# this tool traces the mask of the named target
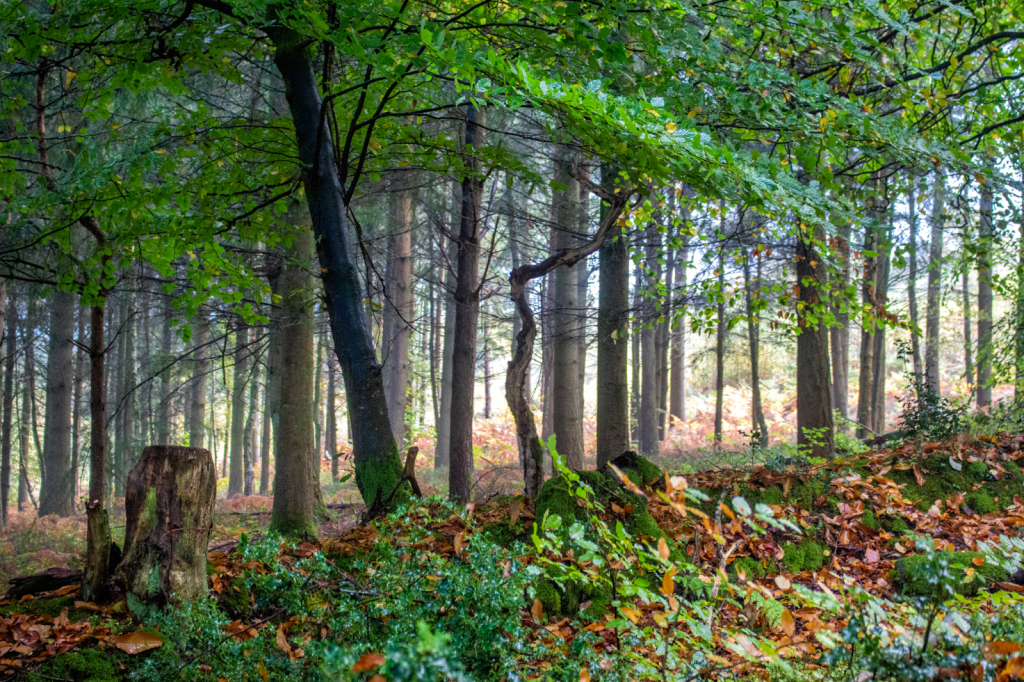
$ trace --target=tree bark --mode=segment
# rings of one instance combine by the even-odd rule
[[[87,347],[86,328],[88,308],[82,306],[77,306],[77,347],[75,363],[73,397],[74,403],[72,418],[72,470],[73,502],[77,501],[79,495],[81,440],[81,433],[83,384],[85,376],[85,348]]]
[[[456,277],[454,269],[458,258],[458,243],[454,240],[449,244],[443,291],[444,303],[444,321],[442,345],[439,420],[437,427],[437,437],[434,466],[438,468],[448,467],[450,463],[451,433],[452,382],[455,327],[455,301]]]
[[[658,408],[660,393],[658,383],[658,372],[659,360],[656,339],[656,315],[654,298],[656,291],[660,235],[656,221],[651,220],[645,232],[645,274],[649,291],[643,300],[640,337],[641,353],[641,372],[640,405],[638,418],[639,424],[639,454],[648,457],[659,455],[658,426]]]
[[[32,365],[30,347],[34,341],[31,329],[32,315],[31,298],[26,311],[26,317],[21,326],[21,336],[24,349],[21,401],[21,406],[18,423],[19,431],[19,472],[18,505],[19,511],[25,511],[31,501],[31,506],[36,507],[36,503],[32,494],[29,476],[29,456],[31,439],[30,434],[32,419],[32,383],[31,379]],[[45,476],[44,471],[40,471],[41,478]]]
[[[719,245],[718,256],[718,276],[716,345],[715,404],[714,440],[716,448],[721,446],[723,433],[724,369],[725,341],[726,330],[725,311],[724,249]],[[723,205],[722,212],[722,232],[724,235],[725,210]]]
[[[314,253],[313,233],[309,226],[309,213],[298,200],[291,200],[285,222],[296,229],[292,242],[285,254],[277,283],[280,305],[277,317],[279,348],[279,376],[276,381],[276,392],[278,417],[274,425],[275,480],[270,529],[291,537],[317,537],[314,487],[320,486],[313,473],[318,470],[319,454],[315,450],[313,427],[314,335],[313,278],[308,269]]]
[[[672,294],[674,282],[676,251],[668,247],[667,261],[664,275],[667,294],[663,300],[656,331],[657,335],[656,340],[658,363],[658,409],[657,413],[658,427],[658,441],[664,441],[667,433],[669,384],[670,376],[669,354],[670,350],[670,329],[672,317]],[[669,204],[674,207],[674,194]]]
[[[642,315],[643,301],[642,297],[643,283],[643,268],[637,265],[634,269],[634,287],[632,303],[632,311],[634,316],[631,343],[630,368],[631,372],[630,397],[630,442],[640,442],[641,383],[641,361]]]
[[[161,326],[161,354],[160,361],[162,368],[160,375],[160,398],[157,413],[157,444],[170,445],[172,437],[171,430],[171,410],[173,397],[171,356],[172,352],[172,329],[171,324],[172,318],[171,297],[165,295],[163,309],[163,318]]]
[[[849,418],[848,394],[849,390],[849,341],[850,337],[849,324],[849,305],[844,299],[840,305],[834,305],[835,326],[830,328],[831,362],[833,383],[832,395],[833,407],[843,420]],[[843,292],[848,288],[850,279],[850,249],[851,223],[844,221],[837,228],[837,264],[840,269],[838,281],[832,290]]]
[[[918,253],[919,240],[918,235],[917,202],[915,176],[911,173],[911,183],[907,195],[910,249],[908,266],[909,276],[907,287],[909,314],[911,325],[914,330],[919,329],[919,315],[917,299]],[[919,334],[915,331],[911,332],[912,358],[915,386],[920,385],[923,380],[924,374]]]
[[[945,198],[945,174],[941,170],[936,171],[933,189],[930,244],[929,248],[928,287],[925,356],[925,381],[930,390],[937,396],[941,394],[940,377],[940,327],[943,259],[943,241]]]
[[[43,450],[42,456],[47,474],[39,493],[40,516],[51,514],[66,517],[74,514],[72,455],[71,449],[72,405],[74,377],[73,368],[73,358],[75,318],[75,298],[72,292],[54,290],[51,295],[49,341],[46,376],[46,395]]]
[[[874,344],[872,374],[872,430],[877,434],[884,434],[886,430],[886,383],[887,377],[886,326],[880,325],[874,335]],[[875,276],[875,300],[879,313],[884,313],[888,300],[891,272],[892,226],[890,217],[882,226],[883,233],[875,250],[879,253]]]
[[[260,473],[259,496],[266,496],[270,494],[270,462],[271,440],[272,411],[271,400],[272,400],[270,383],[269,358],[270,353],[268,351],[268,368],[267,375],[264,381],[263,401],[261,423],[260,450]]]
[[[205,439],[206,422],[207,376],[209,372],[209,360],[210,324],[208,313],[201,310],[195,319],[193,333],[193,369],[190,390],[190,407],[188,411],[189,424],[188,431],[190,448],[203,448]]]
[[[256,416],[259,394],[258,367],[254,362],[247,377],[249,391],[247,413],[244,429],[243,444],[244,475],[243,492],[246,497],[254,494],[254,468],[256,457],[257,438],[256,429]]]
[[[204,598],[207,593],[207,546],[212,528],[217,476],[213,459],[209,450],[171,446],[148,446],[129,474],[125,502],[126,523],[124,556],[115,574],[127,587],[129,608],[140,617],[151,612],[151,608],[170,604],[189,604]]]
[[[250,378],[249,362],[250,352],[248,348],[249,334],[248,325],[240,318],[235,325],[235,342],[233,380],[231,399],[230,456],[229,479],[227,495],[230,498],[244,491],[245,485],[244,441],[246,412],[245,397],[246,383]]]
[[[873,429],[873,386],[875,341],[875,283],[877,263],[877,257],[865,255],[863,267],[862,286],[862,303],[865,314],[861,334],[857,421],[859,425],[856,431],[856,437],[861,440],[874,434]],[[864,251],[871,252],[878,248],[879,214],[875,206],[876,198],[870,197],[868,201],[868,222],[864,227]]]
[[[677,423],[686,422],[686,393],[685,389],[686,373],[686,356],[685,319],[680,315],[675,323],[672,334],[670,392],[670,421]],[[687,263],[690,238],[689,227],[690,213],[689,206],[685,205],[681,213],[682,247],[677,255],[676,262],[674,305],[679,305],[679,296],[685,296],[687,287]]]
[[[12,465],[12,434],[14,403],[14,378],[18,319],[17,304],[17,289],[13,285],[8,288],[5,282],[6,295],[5,308],[6,313],[4,374],[3,385],[3,410],[2,431],[0,431],[0,520],[5,527],[9,519],[9,506]]]
[[[990,407],[992,400],[992,366],[993,348],[992,341],[993,319],[992,254],[994,246],[993,211],[993,195],[992,184],[995,174],[993,166],[989,166],[990,172],[979,190],[980,197],[979,252],[977,263],[978,277],[978,304],[977,327],[978,348],[977,361],[977,384],[976,403],[979,408]]]
[[[328,364],[327,404],[325,412],[326,428],[326,451],[331,460],[331,469],[332,481],[337,482],[340,477],[340,460],[338,456],[337,421],[336,380],[336,364],[329,356]]]
[[[824,236],[821,232],[814,234],[802,234],[798,237],[796,262],[797,280],[800,292],[799,298],[804,305],[798,316],[799,331],[797,339],[797,445],[802,452],[806,447],[812,457],[832,457],[834,440],[829,361],[829,343],[828,332],[818,307],[823,307],[819,293],[827,285],[827,270],[813,242],[823,240]]]
[[[277,25],[265,29],[275,47],[274,59],[286,86],[285,90],[296,133],[298,151],[303,170],[303,182],[315,235],[319,264],[333,340],[344,378],[351,418],[356,482],[364,501],[369,505],[388,496],[402,478],[402,465],[391,429],[381,372],[363,310],[363,290],[348,241],[345,199],[335,163],[331,135],[321,115],[322,104],[313,67],[314,55],[305,36],[289,28]]]
[[[575,268],[561,267],[554,271],[555,288],[552,332],[552,425],[558,453],[570,469],[581,470],[585,467],[582,437],[582,415],[579,410],[579,395],[582,388],[579,384],[579,324],[578,277]],[[557,145],[554,163],[554,183],[568,188],[553,190],[551,253],[572,249],[577,243],[576,233],[579,223],[579,182],[570,175],[570,169],[577,162],[563,145]]]
[[[385,292],[384,323],[384,381],[392,432],[400,449],[405,439],[406,417],[410,371],[410,343],[414,313],[412,236],[413,232],[413,192],[408,187],[410,179],[404,171],[391,196],[392,228],[389,238],[390,261],[388,270],[390,275]]]
[[[760,330],[759,318],[754,309],[754,292],[760,288],[761,258],[760,250],[757,250],[758,270],[758,279],[755,285],[751,280],[749,256],[744,258],[743,263],[745,296],[751,375],[752,417],[753,439],[762,446],[767,445],[768,433],[763,409],[760,386],[759,348]]]
[[[972,393],[975,389],[974,380],[974,373],[972,319],[971,311],[972,307],[972,298],[970,290],[970,282],[968,269],[964,269],[962,276],[962,303],[964,314],[964,325],[963,329],[964,347],[965,377]]]
[[[453,351],[452,394],[450,436],[449,496],[461,502],[470,501],[474,469],[472,436],[474,409],[475,375],[479,310],[479,245],[480,213],[483,186],[482,167],[475,151],[484,144],[485,113],[468,104],[465,111],[464,162],[467,170],[462,182],[462,205],[457,257],[458,269],[455,296],[455,321]]]
[[[619,223],[615,222],[599,249],[599,283],[597,329],[597,377],[596,452],[598,469],[630,449],[628,362],[629,342],[629,260],[626,236]],[[601,184],[604,192],[613,193],[619,182],[618,168],[606,163],[602,168]],[[603,224],[610,207],[602,200],[600,218]]]

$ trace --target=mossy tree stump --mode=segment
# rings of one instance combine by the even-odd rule
[[[206,449],[159,445],[145,448],[141,458],[129,474],[126,491],[126,528],[124,556],[116,575],[126,586],[130,607],[137,613],[172,602],[190,602],[207,595],[207,547],[212,524],[216,487],[215,465],[210,452]]]

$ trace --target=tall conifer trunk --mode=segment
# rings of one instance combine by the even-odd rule
[[[977,386],[976,401],[979,408],[991,406],[992,394],[991,382],[992,378],[993,350],[992,340],[993,320],[992,253],[994,246],[993,209],[993,195],[994,167],[989,166],[990,171],[979,189],[980,199],[979,212],[980,216],[979,231],[979,242],[980,250],[977,263],[978,277],[978,303],[977,326],[978,349],[977,360]]]
[[[943,259],[943,238],[945,199],[945,174],[941,171],[936,171],[933,189],[930,243],[929,247],[928,290],[925,355],[925,380],[927,385],[935,395],[940,395],[940,354],[939,350]]]
[[[75,316],[75,298],[72,292],[55,290],[51,293],[49,336],[46,372],[45,415],[42,459],[48,474],[39,493],[40,515],[56,514],[63,517],[69,516],[74,513],[72,455],[71,451],[72,403],[74,382],[73,359]]]

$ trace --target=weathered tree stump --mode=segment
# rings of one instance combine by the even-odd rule
[[[163,445],[146,447],[139,462],[130,471],[126,489],[126,530],[124,556],[115,575],[125,583],[130,607],[136,614],[172,602],[182,603],[194,601],[207,594],[207,547],[212,524],[216,487],[215,466],[210,452],[205,449]]]

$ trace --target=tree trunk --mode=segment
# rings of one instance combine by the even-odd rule
[[[674,281],[676,252],[669,246],[665,274],[665,283],[667,294],[663,301],[657,326],[658,370],[658,441],[664,441],[667,433],[669,384],[670,376],[669,362],[670,344],[670,329],[672,317],[672,294]],[[671,196],[670,205],[674,209],[674,195]],[[667,224],[671,225],[671,218]]]
[[[645,270],[648,292],[643,299],[640,339],[641,351],[641,387],[639,419],[639,454],[648,457],[659,455],[658,426],[658,405],[659,401],[658,372],[659,361],[657,344],[656,315],[654,298],[656,290],[660,235],[657,224],[652,220],[647,226],[645,237]]]
[[[190,448],[204,448],[206,422],[207,378],[209,367],[210,320],[207,312],[201,310],[194,321],[193,338],[193,368],[190,392],[190,406],[188,412],[189,424],[188,431]]]
[[[257,437],[256,430],[256,415],[259,395],[258,366],[254,363],[247,378],[249,391],[247,414],[244,428],[243,445],[244,475],[243,492],[246,497],[254,494],[254,467],[256,456]]]
[[[326,451],[331,460],[331,469],[332,481],[337,482],[340,477],[340,460],[338,456],[337,421],[336,380],[336,368],[335,363],[329,356],[328,366],[327,403],[325,412],[326,434]]]
[[[915,331],[919,328],[919,316],[917,300],[918,254],[918,226],[916,196],[917,187],[914,181],[915,176],[911,174],[911,183],[907,195],[910,249],[909,260],[909,278],[907,286],[908,303],[910,320],[913,330],[911,334],[912,356],[915,387],[920,385],[923,380],[924,374],[919,334]]]
[[[875,283],[877,260],[876,256],[865,256],[863,268],[862,291],[862,303],[865,314],[861,336],[857,421],[859,425],[856,431],[856,437],[863,440],[873,433],[873,387],[875,340]],[[868,208],[868,223],[864,228],[864,252],[873,251],[878,248],[878,212],[874,207],[875,197],[870,197]]]
[[[408,187],[410,179],[404,171],[392,194],[392,230],[389,239],[390,262],[388,268],[390,275],[385,292],[384,317],[384,382],[392,431],[400,449],[405,439],[407,406],[410,371],[410,342],[412,330],[411,324],[414,317],[412,236],[413,232],[413,192]]]
[[[160,399],[157,412],[157,444],[170,445],[172,437],[171,430],[171,410],[173,397],[172,380],[172,330],[171,323],[172,319],[171,296],[164,296],[163,317],[161,328],[161,346]]]
[[[751,279],[749,256],[743,259],[744,284],[751,372],[752,420],[753,440],[763,446],[768,444],[768,433],[763,409],[760,386],[759,347],[760,325],[753,303],[754,293],[760,286],[761,255],[759,249],[756,256],[758,260],[758,280],[755,286]]]
[[[6,315],[5,338],[6,336],[3,388],[3,410],[2,431],[0,431],[0,524],[6,526],[10,518],[9,510],[12,464],[12,433],[14,402],[14,378],[18,319],[17,306],[17,290],[13,284],[8,288],[5,282],[5,309]]]
[[[458,244],[458,270],[455,294],[455,325],[454,329],[450,447],[449,494],[454,499],[464,503],[470,500],[474,470],[472,437],[473,431],[477,329],[479,313],[479,232],[483,182],[481,163],[474,150],[484,145],[485,112],[467,104],[463,155],[467,173],[462,180],[462,206]]]
[[[579,411],[579,346],[577,336],[579,329],[578,277],[574,268],[562,267],[554,271],[555,288],[552,332],[552,425],[556,440],[556,447],[566,466],[574,470],[581,470],[585,467],[582,437],[582,415]],[[552,212],[551,253],[576,247],[579,221],[579,182],[570,175],[570,168],[576,162],[564,146],[560,145],[556,149],[554,164],[554,183],[568,188],[553,190]]]
[[[39,493],[40,516],[55,514],[62,517],[74,514],[73,483],[73,471],[71,467],[71,418],[74,376],[73,371],[73,358],[75,298],[73,292],[56,291],[51,292],[49,340],[47,360],[44,435],[42,458],[47,474]]]
[[[491,373],[491,361],[488,316],[485,311],[482,334],[483,334],[483,355],[482,359],[483,365],[484,395],[484,419],[492,419]]]
[[[629,328],[629,260],[626,235],[617,222],[599,248],[599,283],[597,329],[597,377],[596,452],[598,469],[630,449],[629,393],[628,374]],[[602,167],[601,183],[606,192],[614,193],[619,178],[617,167],[607,164]],[[606,219],[609,207],[601,201],[601,221]]]
[[[716,447],[720,447],[722,442],[723,418],[725,337],[726,333],[725,306],[724,251],[719,245],[718,258],[718,276],[716,345],[715,349],[716,357],[714,442]],[[725,211],[723,205],[722,212],[722,225],[721,229],[724,235],[725,225]]]
[[[207,546],[212,528],[217,476],[213,459],[209,450],[171,446],[148,446],[129,474],[125,502],[126,523],[124,556],[115,573],[127,587],[128,607],[139,617],[152,613],[152,608],[172,604],[189,604],[204,598],[207,593]]]
[[[323,451],[323,433],[322,390],[321,386],[324,352],[323,338],[320,334],[316,334],[316,352],[314,368],[313,395],[313,408],[314,450],[318,461]]]
[[[671,390],[670,401],[670,421],[678,424],[686,421],[686,408],[685,403],[686,359],[685,318],[680,317],[675,323],[672,334],[670,381]],[[686,296],[688,250],[690,238],[688,222],[690,214],[688,204],[682,211],[680,230],[683,230],[682,247],[676,257],[675,297]],[[679,305],[679,301],[675,300],[673,305]]]
[[[285,84],[285,90],[295,129],[299,158],[303,169],[303,183],[315,234],[318,258],[332,335],[344,379],[351,418],[356,482],[362,496],[369,506],[389,495],[401,479],[402,465],[391,429],[381,371],[364,314],[362,287],[348,241],[345,199],[335,163],[331,135],[321,114],[322,104],[313,67],[314,54],[309,48],[307,38],[292,29],[276,25],[266,30],[276,48],[274,58]]]
[[[828,331],[816,307],[823,307],[819,293],[827,284],[827,270],[815,247],[811,234],[798,236],[796,263],[797,279],[801,301],[805,306],[798,318],[799,331],[797,341],[797,443],[800,450],[809,449],[808,455],[815,457],[831,457],[834,450],[833,420],[831,398]],[[812,237],[819,241],[824,239],[822,232]],[[816,319],[808,319],[813,315]]]
[[[945,174],[941,170],[936,171],[933,191],[928,273],[928,291],[926,331],[925,364],[926,385],[937,396],[941,394],[940,379],[940,327],[942,283],[944,214],[945,206]]]
[[[993,195],[994,167],[989,166],[990,172],[986,181],[980,186],[980,205],[979,252],[977,264],[978,276],[978,305],[977,328],[978,347],[977,360],[977,384],[976,403],[979,408],[990,407],[992,400],[992,362],[993,352],[992,339],[993,317],[992,258],[992,251],[995,245],[993,223]]]
[[[972,296],[970,290],[969,272],[965,269],[962,276],[962,304],[964,312],[964,326],[963,330],[964,342],[964,350],[965,376],[971,392],[975,391],[974,378],[973,342],[972,319],[971,311],[972,305]]]
[[[136,380],[135,357],[136,322],[131,304],[134,298],[126,296],[123,316],[122,331],[124,338],[123,352],[119,363],[122,368],[121,399],[120,405],[121,437],[119,444],[119,460],[120,464],[115,481],[115,488],[119,498],[124,496],[126,476],[127,472],[134,463],[135,434],[137,422],[136,396],[135,389]]]
[[[848,393],[849,389],[849,304],[844,301],[840,306],[834,306],[835,326],[830,328],[831,362],[833,381],[832,397],[833,407],[842,419],[849,419]],[[850,248],[851,224],[845,221],[837,227],[837,264],[840,268],[839,280],[833,288],[834,291],[845,291],[849,285],[850,275]]]
[[[245,487],[244,454],[245,413],[246,409],[245,401],[246,381],[250,380],[249,373],[249,362],[250,352],[248,348],[249,326],[240,318],[235,324],[235,334],[236,340],[234,356],[233,381],[231,399],[230,446],[230,458],[229,479],[227,495],[230,498],[243,492]]]
[[[314,514],[315,487],[320,484],[314,477],[314,463],[319,461],[314,442],[312,393],[314,374],[314,303],[313,279],[308,270],[308,264],[314,255],[313,232],[309,228],[309,215],[305,207],[297,201],[290,202],[286,223],[298,228],[285,255],[277,283],[280,305],[276,320],[280,345],[278,362],[280,372],[276,381],[277,417],[274,426],[274,446],[275,468],[274,491],[270,529],[292,537],[316,537],[317,529]]]
[[[29,475],[29,456],[31,445],[31,438],[30,433],[32,421],[32,360],[31,346],[34,342],[31,326],[32,316],[32,304],[30,299],[26,312],[26,317],[21,326],[21,336],[24,347],[21,404],[19,419],[19,473],[18,506],[19,511],[26,511],[30,501],[33,508],[37,506],[32,493]],[[40,471],[41,479],[45,476],[44,471]]]
[[[631,345],[630,368],[631,372],[630,401],[630,443],[640,443],[641,380],[641,371],[642,313],[643,301],[642,297],[643,283],[643,268],[639,266],[634,266],[634,290],[632,304],[632,309],[634,316],[631,338]]]
[[[873,404],[872,411],[872,430],[878,434],[884,434],[886,429],[886,392],[887,370],[886,326],[880,326],[874,336],[872,395]],[[876,275],[875,297],[879,313],[884,312],[888,302],[888,294],[891,276],[891,259],[893,235],[892,213],[886,212],[887,219],[876,250],[879,254]]]
[[[444,323],[442,345],[439,420],[437,427],[437,440],[435,450],[435,468],[449,467],[450,461],[451,435],[452,382],[455,327],[455,300],[456,276],[454,270],[458,256],[458,243],[453,241],[449,244],[447,263],[445,267],[445,280],[443,289],[444,305]]]
[[[263,407],[261,421],[260,452],[260,475],[259,496],[266,496],[270,494],[270,467],[271,433],[272,415],[270,378],[269,365],[267,375],[264,382],[263,401]]]

